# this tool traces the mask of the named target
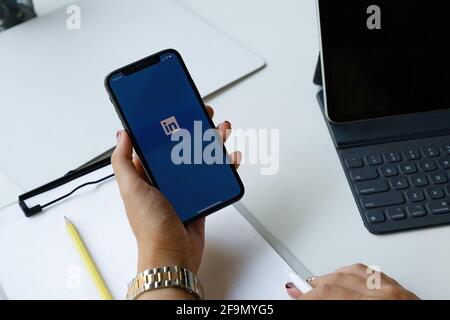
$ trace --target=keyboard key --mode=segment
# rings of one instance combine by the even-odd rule
[[[440,160],[440,164],[442,169],[450,169],[450,159],[448,156],[447,158],[443,158],[445,159]]]
[[[444,190],[443,190],[440,188],[432,187],[434,188],[429,188],[427,189],[427,193],[428,197],[432,200],[436,200],[441,199],[445,197]]]
[[[362,204],[364,208],[369,209],[383,207],[398,205],[403,204],[404,200],[403,196],[399,193],[382,193],[384,194],[365,196],[361,197]]]
[[[437,168],[435,162],[432,160],[421,161],[420,165],[423,171],[428,171],[426,172],[435,171]]]
[[[445,172],[437,172],[439,173],[431,174],[430,175],[430,179],[432,183],[437,184],[444,184],[448,182],[448,179]]]
[[[441,152],[439,148],[437,147],[432,147],[427,150],[427,152],[428,156],[432,158],[440,157],[441,156]]]
[[[363,167],[363,162],[361,158],[357,156],[353,156],[349,157],[346,157],[344,161],[347,167],[350,168],[358,168]]]
[[[372,223],[380,223],[385,222],[386,218],[384,214],[381,210],[371,210],[373,211],[369,211],[366,213],[368,221]]]
[[[391,179],[391,184],[394,189],[399,190],[407,189],[409,186],[409,185],[408,181],[404,178],[393,178],[395,179]]]
[[[389,190],[388,184],[384,181],[375,181],[371,182],[365,182],[357,183],[356,185],[356,189],[360,195],[365,195],[384,192],[385,192]]]
[[[426,157],[431,158],[438,157],[440,156],[440,152],[438,148],[432,147],[428,147],[424,149],[423,148],[423,152]]]
[[[450,155],[450,144],[443,146],[442,149],[443,150],[445,154]]]
[[[396,163],[402,161],[402,157],[401,157],[400,153],[396,152],[391,152],[386,154],[385,153],[385,157],[388,162],[392,163]]]
[[[410,160],[416,160],[421,159],[421,155],[420,152],[416,149],[405,150],[405,157]]]
[[[415,187],[423,187],[428,186],[428,181],[426,177],[427,176],[421,175],[416,175],[411,178],[412,185]]]
[[[406,218],[406,215],[404,209],[400,207],[396,207],[398,208],[390,208],[386,210],[386,213],[388,217],[392,220],[402,220]]]
[[[367,168],[357,169],[352,170],[350,173],[351,177],[353,181],[364,181],[378,178],[378,174],[376,170],[374,168],[368,167]]]
[[[413,174],[417,173],[417,168],[415,164],[413,163],[405,163],[401,165],[401,169],[402,173],[406,175]]]
[[[428,204],[428,210],[433,214],[443,214],[448,213],[450,212],[450,208],[447,202],[445,201],[434,201]]]
[[[427,213],[424,207],[420,205],[413,205],[407,207],[407,211],[410,216],[415,218],[420,217],[426,216]]]
[[[396,167],[391,165],[388,165],[383,167],[379,170],[381,170],[381,174],[385,177],[391,177],[396,176],[398,175],[398,171]]]
[[[368,164],[372,166],[380,165],[383,164],[383,160],[381,156],[380,155],[372,154],[373,155],[368,155],[366,158]]]
[[[409,201],[414,202],[420,202],[426,199],[422,191],[418,190],[410,190],[406,192],[406,196]]]

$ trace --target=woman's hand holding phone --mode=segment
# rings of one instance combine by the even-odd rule
[[[173,265],[184,266],[194,273],[198,272],[202,258],[204,246],[204,239],[205,219],[200,219],[185,227],[172,206],[160,191],[151,185],[138,158],[133,155],[133,145],[126,131],[119,131],[117,135],[117,146],[112,158],[112,163],[129,222],[137,240],[139,258],[138,259],[138,273],[148,269]],[[149,292],[141,296],[142,299],[177,299],[189,299],[193,298],[190,294],[178,289],[164,289]],[[231,129],[231,123],[223,122],[217,128],[225,143]],[[236,152],[230,155],[233,164],[237,167],[240,160],[240,153]],[[212,118],[214,113],[213,109],[208,106],[208,113]]]

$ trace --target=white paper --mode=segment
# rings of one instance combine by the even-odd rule
[[[0,210],[4,207],[5,207],[14,203],[17,202],[18,196],[24,191],[21,189],[8,178],[4,173],[0,171]]]
[[[99,299],[98,294],[65,229],[63,216],[67,216],[75,223],[115,299],[123,299],[127,284],[136,273],[136,244],[127,220],[115,181],[111,181],[102,185],[83,192],[31,219],[25,218],[17,205],[8,208],[4,215],[11,217],[6,221],[0,221],[0,281],[9,299]],[[229,207],[208,217],[206,231],[206,248],[199,277],[204,286],[207,299],[287,299],[283,283],[289,280],[284,271],[286,264],[276,253],[233,207]]]

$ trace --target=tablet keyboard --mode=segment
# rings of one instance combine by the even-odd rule
[[[450,136],[404,142],[400,142],[364,147],[341,151],[340,155],[355,197],[363,219],[370,232],[378,234],[441,224],[450,223]]]

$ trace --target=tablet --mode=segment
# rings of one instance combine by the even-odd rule
[[[318,0],[321,41],[322,67],[324,82],[326,113],[330,121],[340,123],[434,111],[450,108],[450,20],[448,16],[450,5],[448,1],[434,0],[423,2],[400,0],[367,1],[365,0],[344,2],[332,0]]]

